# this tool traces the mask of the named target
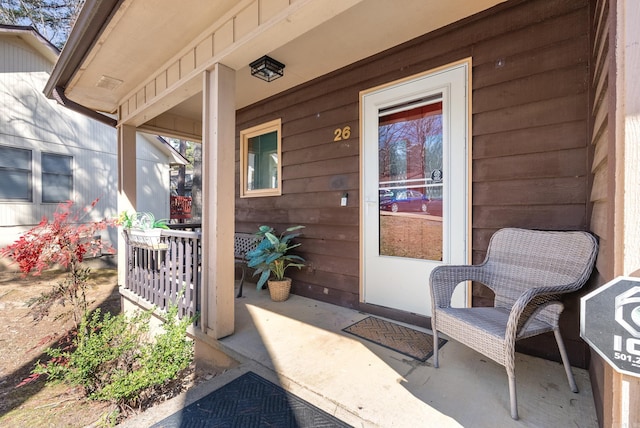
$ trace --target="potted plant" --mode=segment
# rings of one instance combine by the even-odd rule
[[[296,267],[300,270],[304,265],[305,260],[301,257],[297,255],[287,254],[290,250],[301,245],[300,243],[294,244],[291,243],[292,239],[300,235],[297,231],[305,227],[303,226],[293,226],[288,228],[279,236],[275,235],[273,227],[262,225],[259,229],[256,235],[262,239],[254,250],[248,252],[246,256],[248,261],[247,266],[255,269],[254,276],[260,274],[257,284],[257,290],[261,289],[267,282],[272,301],[283,301],[288,299],[291,286],[291,279],[285,276],[285,271],[291,267]]]
[[[130,243],[135,246],[154,249],[163,249],[160,243],[161,229],[169,229],[166,220],[156,220],[152,212],[138,212],[130,213],[123,211],[115,223],[123,227],[124,231],[128,238]]]

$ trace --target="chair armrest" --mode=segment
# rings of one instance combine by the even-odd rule
[[[553,312],[553,318],[550,323],[555,326],[563,309],[563,305],[558,301],[559,297],[558,287],[536,287],[528,290],[519,297],[514,304],[511,309],[506,331],[505,339],[509,343],[513,344],[517,338],[518,334],[525,325],[531,316],[541,307],[546,307]],[[555,310],[548,307],[553,303],[557,303]]]
[[[445,265],[436,267],[432,271],[429,279],[433,308],[449,307],[453,293],[458,284],[465,281],[479,281],[484,283],[487,275],[487,270],[484,264],[480,265]]]

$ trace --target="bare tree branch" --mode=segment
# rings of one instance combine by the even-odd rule
[[[0,23],[4,24],[33,26],[37,31],[59,48],[63,46],[67,39],[73,25],[85,0],[0,0]]]

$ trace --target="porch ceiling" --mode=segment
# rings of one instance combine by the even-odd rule
[[[236,70],[236,108],[241,108],[436,29],[496,5],[505,0],[404,0],[400,3],[387,0],[350,0],[351,7],[318,17],[305,12],[314,10],[322,0],[260,0],[260,8],[270,7],[277,3],[297,5],[305,25],[305,32],[288,37],[273,37],[266,41],[255,39],[227,51],[220,62]],[[67,98],[91,109],[114,113],[123,101],[140,91],[147,80],[157,74],[161,67],[177,56],[186,45],[199,37],[216,22],[249,4],[250,0],[182,0],[156,0],[152,2],[124,0],[117,7],[110,20],[77,67],[68,82],[62,82]],[[268,84],[250,76],[248,63],[266,53],[286,65],[284,77]],[[188,98],[164,99],[165,110],[175,115],[200,121],[202,115],[201,96],[196,94]],[[295,27],[295,23],[277,30],[282,31]],[[321,3],[331,6],[333,2]]]

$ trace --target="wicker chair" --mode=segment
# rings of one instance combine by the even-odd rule
[[[508,375],[512,418],[518,420],[515,380],[515,341],[550,331],[554,332],[571,390],[578,393],[557,322],[563,309],[558,294],[579,290],[590,276],[597,253],[597,243],[593,236],[585,232],[549,232],[509,228],[497,231],[491,238],[485,260],[482,264],[470,266],[440,266],[433,270],[430,279],[433,312],[432,317],[432,326],[434,342],[434,366],[438,368],[438,334],[443,333],[490,358],[505,367]],[[484,284],[495,292],[494,307],[454,308],[450,306],[451,296],[456,286],[465,281],[476,281]]]

